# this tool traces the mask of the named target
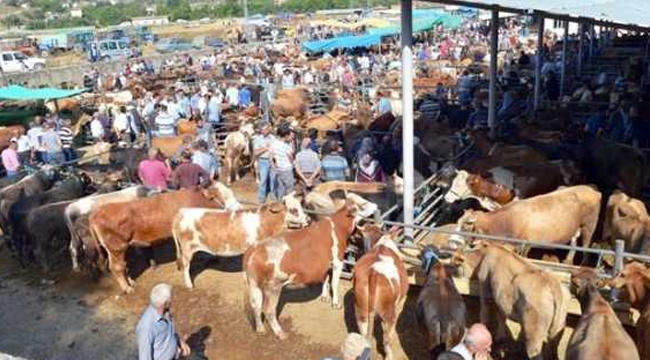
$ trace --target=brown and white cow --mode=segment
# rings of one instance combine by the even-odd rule
[[[495,339],[504,339],[506,335],[506,318],[521,324],[528,359],[557,359],[557,349],[565,324],[570,294],[552,274],[534,265],[528,260],[519,256],[501,245],[478,242],[474,248],[455,259],[469,270],[472,278],[478,278],[481,308],[480,315],[482,324],[488,324],[488,304],[492,302],[496,305],[498,326]]]
[[[458,222],[463,230],[483,234],[512,237],[527,240],[546,241],[550,243],[563,244],[570,243],[575,246],[579,237],[582,241],[582,246],[589,247],[595,229],[597,224],[600,207],[601,193],[588,186],[581,185],[559,189],[551,193],[513,202],[499,209],[488,213],[479,211],[467,210]],[[564,261],[572,265],[575,251],[571,250]]]
[[[82,198],[73,202],[66,207],[64,216],[66,224],[70,233],[70,243],[69,248],[72,261],[72,266],[74,271],[79,271],[79,253],[82,243],[80,236],[76,233],[74,224],[78,218],[89,215],[93,210],[102,205],[112,203],[125,202],[146,196],[150,192],[145,186],[137,185],[114,192],[94,195]]]
[[[343,268],[343,259],[350,237],[355,230],[357,221],[363,217],[372,215],[376,209],[376,205],[369,202],[354,194],[348,194],[345,205],[332,216],[315,222],[303,229],[286,232],[279,236],[269,238],[249,248],[244,255],[243,265],[245,270],[251,307],[254,314],[256,331],[261,333],[266,331],[262,322],[262,309],[273,332],[281,339],[288,337],[283,331],[277,319],[276,308],[283,287],[288,285],[297,287],[323,283],[322,298],[329,299],[331,279],[332,306],[339,309],[341,305],[338,290],[338,286]]]
[[[230,184],[234,181],[238,181],[239,179],[240,166],[241,158],[245,156],[250,156],[250,139],[254,132],[253,125],[251,124],[243,124],[239,130],[228,134],[225,140],[225,146],[226,150],[225,155],[225,164],[227,180],[227,183]]]
[[[572,289],[580,302],[582,314],[579,322],[572,334],[567,347],[565,360],[639,360],[639,355],[633,340],[626,332],[617,316],[609,304],[600,294],[598,288],[600,282],[594,269],[582,268],[572,273],[571,280]]]
[[[396,232],[382,236],[371,249],[356,262],[353,277],[353,287],[355,298],[355,316],[361,334],[369,338],[373,338],[373,327],[375,316],[379,316],[382,322],[385,359],[393,359],[393,353],[391,346],[396,334],[395,330],[397,321],[406,300],[409,284],[406,270],[394,240]]]
[[[172,231],[176,245],[178,269],[183,270],[185,282],[188,288],[194,288],[190,272],[190,264],[195,253],[202,251],[215,256],[234,256],[243,254],[247,248],[266,238],[278,235],[288,228],[300,228],[308,225],[309,218],[305,213],[298,199],[291,196],[286,196],[281,203],[265,204],[254,210],[232,209],[221,210],[200,208],[182,208],[172,221]]]
[[[617,298],[628,303],[634,308],[640,311],[641,315],[637,321],[636,328],[636,344],[639,350],[642,360],[650,358],[650,271],[642,263],[633,262],[626,265],[621,273],[610,282],[610,286],[614,287]]]
[[[122,290],[128,293],[133,292],[133,280],[127,277],[127,267],[125,256],[127,249],[131,246],[149,247],[155,246],[172,237],[172,220],[181,208],[190,207],[223,208],[228,206],[228,201],[223,189],[230,191],[220,183],[215,183],[211,188],[199,190],[181,190],[173,192],[163,193],[150,197],[133,200],[127,203],[120,203],[104,204],[93,211],[89,218],[89,225],[92,236],[106,251],[108,255],[109,269],[116,279]]]
[[[470,198],[474,198],[478,200],[484,208],[491,210],[499,209],[502,205],[495,199],[490,197],[489,194],[481,193],[476,193],[473,191],[475,186],[470,188],[470,177],[476,179],[474,175],[464,170],[457,170],[449,186],[449,188],[444,197],[444,200],[448,203],[453,203],[456,201]]]
[[[605,220],[603,231],[603,240],[612,244],[618,239],[624,240],[626,251],[637,253],[650,254],[650,216],[643,202],[628,196],[624,193],[616,190],[609,198],[607,204]]]

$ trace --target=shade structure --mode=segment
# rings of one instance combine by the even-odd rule
[[[27,101],[32,100],[37,100],[58,99],[71,97],[82,93],[88,91],[88,89],[79,89],[69,90],[54,88],[28,88],[16,85],[9,86],[0,88],[0,99],[9,100]]]

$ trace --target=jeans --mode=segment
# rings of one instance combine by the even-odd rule
[[[260,204],[264,204],[267,194],[273,194],[275,187],[275,173],[271,167],[271,163],[269,159],[261,158],[258,161],[258,174],[259,178],[258,191],[258,200]]]
[[[18,173],[18,171],[16,170],[6,170],[6,176],[7,178],[11,178],[17,175]]]
[[[277,171],[276,178],[276,197],[279,201],[285,196],[292,192],[294,188],[294,184],[295,180],[293,170],[285,170],[283,171]]]
[[[64,148],[62,149],[65,162],[67,162],[75,160],[77,157],[76,153],[74,148]]]
[[[59,152],[43,152],[44,162],[48,164],[60,164],[64,162],[64,156],[62,151],[57,151]]]

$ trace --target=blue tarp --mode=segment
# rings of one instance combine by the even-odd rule
[[[55,88],[40,88],[34,89],[15,85],[0,88],[0,99],[17,100],[41,100],[67,98],[74,96],[87,91],[89,89],[71,90],[67,90]]]
[[[317,53],[320,52],[329,52],[338,49],[348,49],[360,47],[368,47],[380,44],[382,37],[398,35],[400,32],[400,26],[392,26],[390,27],[372,29],[366,34],[354,36],[343,36],[322,40],[303,42],[302,47],[309,52]],[[413,18],[413,32],[416,33],[428,30],[439,24],[449,28],[455,28],[461,25],[462,20],[460,17],[434,11],[430,10],[414,10]]]

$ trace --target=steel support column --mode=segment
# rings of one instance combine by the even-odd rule
[[[541,103],[541,83],[542,81],[541,76],[542,68],[542,64],[544,60],[543,54],[544,36],[544,18],[541,14],[539,17],[539,26],[538,30],[536,62],[535,69],[535,77],[534,100],[534,107],[536,111],[539,108]]]
[[[412,0],[401,0],[401,25],[402,85],[402,106],[403,118],[402,122],[403,170],[404,189],[403,192],[403,215],[405,224],[413,224],[414,213],[414,143],[413,139],[414,135],[413,131],[413,88],[412,23]],[[405,242],[412,242],[413,236],[413,228],[406,228],[404,234],[404,238]]]
[[[563,37],[562,50],[562,60],[560,86],[560,96],[563,97],[565,93],[566,74],[567,58],[568,47],[569,27],[569,21],[564,21]]]
[[[488,119],[488,124],[491,133],[494,133],[496,122],[496,91],[497,69],[498,42],[499,14],[497,8],[492,9],[490,28],[490,57],[489,80],[489,96]]]
[[[577,75],[580,77],[582,74],[583,51],[584,43],[583,45],[584,37],[584,30],[583,23],[579,23],[578,27],[579,45],[578,51],[577,68]]]

